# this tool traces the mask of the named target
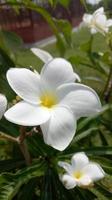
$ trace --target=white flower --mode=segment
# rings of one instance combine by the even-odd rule
[[[88,187],[88,186],[93,184],[94,181],[97,181],[105,177],[105,173],[102,168],[101,168],[99,164],[92,162],[90,162],[88,158],[85,154],[84,152],[80,152],[80,153],[75,153],[71,160],[71,164],[69,164],[65,162],[59,162],[58,164],[59,166],[64,168],[67,173],[65,174],[60,178],[64,185],[67,189],[71,189],[75,187],[75,186],[84,187]]]
[[[40,75],[29,70],[24,68],[15,68],[8,70],[7,74],[7,78],[10,85],[17,95],[24,99],[8,110],[5,114],[5,116],[9,121],[19,125],[28,126],[35,126],[40,125],[42,130],[45,143],[59,150],[64,150],[68,146],[72,139],[75,133],[76,129],[76,120],[81,117],[88,116],[98,112],[101,108],[101,104],[99,99],[95,91],[88,87],[82,84],[72,82],[77,79],[77,75],[73,71],[72,67],[70,63],[64,59],[60,58],[55,58],[46,63],[41,71]],[[41,51],[41,57],[45,55],[45,52]]]
[[[1,119],[6,109],[7,105],[7,101],[6,97],[2,94],[0,94],[0,119]]]
[[[92,14],[84,14],[83,19],[84,24],[89,28],[90,28],[92,34],[94,34],[98,32],[102,33],[104,36],[107,32],[108,33],[110,25],[111,27],[112,25],[112,19],[107,19],[107,18],[104,12],[104,8],[102,7],[98,9],[91,15]]]
[[[102,0],[86,0],[87,3],[93,5],[99,4]]]
[[[54,58],[47,52],[38,48],[31,48],[31,51],[38,57],[46,64],[47,64],[52,60],[56,58]],[[81,80],[79,76],[77,75],[79,74],[74,73],[73,71],[71,72],[75,74],[73,75],[74,77],[73,81],[78,80],[78,82],[81,82]]]

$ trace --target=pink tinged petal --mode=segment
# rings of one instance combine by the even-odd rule
[[[5,96],[1,94],[0,95],[0,119],[1,119],[7,107],[7,100]]]
[[[57,91],[58,97],[60,100],[60,105],[68,106],[72,111],[76,117],[77,119],[81,117],[91,116],[92,115],[100,111],[101,109],[101,104],[98,96],[94,90],[89,87],[86,86],[81,84],[75,83],[71,83],[73,84],[63,84],[62,86],[58,87]]]
[[[105,174],[105,173],[102,168],[101,168],[99,164],[95,163],[91,163],[93,162],[90,163],[86,166],[83,168],[83,172],[90,177],[93,182],[101,179],[104,178]]]
[[[88,186],[92,184],[92,180],[91,179],[88,175],[86,175],[82,176],[77,182],[77,185],[81,187],[82,186],[83,187],[84,186]]]
[[[69,174],[64,174],[61,179],[62,182],[66,189],[73,189],[76,185],[75,179],[68,175]]]
[[[44,66],[41,72],[41,79],[45,81],[47,83],[54,88],[55,88],[64,83],[70,82],[74,82],[76,79],[76,77],[73,71],[72,66],[69,62],[62,58],[56,58],[54,59]]]
[[[11,108],[5,113],[5,118],[9,121],[16,124],[26,126],[36,126],[46,122],[50,117],[50,114],[48,109],[44,107],[41,106],[28,104],[27,102],[21,101]]]
[[[89,162],[89,160],[85,153],[83,152],[79,152],[81,153],[77,153],[72,157],[71,162],[72,166],[75,172],[76,171],[79,170],[77,171],[82,170],[82,168],[86,166]]]
[[[68,111],[70,110],[63,107],[55,107],[55,108],[51,110],[51,115],[50,119],[46,123],[41,125],[41,128],[42,130],[45,143],[51,146],[56,149],[61,151],[65,149],[69,144],[72,140],[76,130],[76,121],[71,111]]]
[[[43,50],[36,48],[31,48],[31,51],[45,63],[46,63],[52,60],[53,58],[49,53]]]
[[[65,169],[67,173],[71,175],[72,174],[73,174],[72,166],[68,163],[66,162],[59,161],[58,164],[59,166]]]
[[[14,90],[16,94],[26,101],[30,103],[37,104],[40,102],[39,98],[41,91],[41,86],[39,76],[38,76],[33,72],[27,69],[23,68],[11,68],[13,69],[9,69],[7,73],[7,79],[9,84],[13,90]]]

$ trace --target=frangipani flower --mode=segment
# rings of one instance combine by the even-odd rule
[[[0,119],[1,119],[6,109],[7,105],[7,101],[6,97],[2,94],[0,94]]]
[[[6,119],[16,124],[26,126],[36,126],[40,125],[42,130],[45,143],[59,150],[64,150],[68,146],[72,139],[75,133],[76,129],[76,120],[81,117],[88,116],[98,112],[101,108],[101,104],[99,99],[95,91],[88,87],[82,84],[72,82],[76,80],[77,76],[73,71],[72,67],[70,63],[64,59],[60,58],[55,58],[45,62],[47,63],[42,69],[40,75],[29,70],[24,68],[15,68],[8,70],[7,75],[7,79],[9,83],[12,88],[23,100],[8,110],[5,114]],[[47,54],[41,50],[41,57]]]
[[[99,4],[102,0],[86,0],[87,3],[93,5]]]
[[[107,19],[107,18],[104,12],[104,8],[102,7],[98,9],[91,15],[92,14],[84,14],[83,19],[84,24],[89,28],[90,28],[92,34],[94,34],[98,32],[102,33],[104,36],[107,32],[108,33],[110,25],[111,27],[112,25],[112,19]]]
[[[75,153],[71,160],[71,164],[69,164],[65,162],[59,162],[58,164],[59,166],[64,168],[66,172],[66,174],[65,174],[60,178],[64,185],[67,189],[71,189],[75,187],[76,186],[83,187],[87,187],[94,184],[92,183],[95,181],[101,180],[100,179],[104,178],[105,174],[105,173],[102,168],[101,168],[99,164],[92,162],[90,162],[88,158],[85,154],[84,152],[80,152],[80,153]]]
[[[38,57],[46,64],[47,64],[54,59],[54,60],[56,59],[52,57],[52,55],[45,51],[38,48],[31,48],[31,51]],[[72,69],[72,73],[73,79],[72,77],[73,81],[73,82],[77,80],[78,80],[79,83],[81,80],[79,76],[77,75],[79,74],[74,73]]]

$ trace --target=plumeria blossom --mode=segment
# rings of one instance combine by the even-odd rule
[[[74,73],[71,64],[63,58],[53,58],[46,52],[41,50],[37,50],[36,53],[39,52],[39,56],[46,62],[42,69],[40,74],[33,72],[28,69],[24,68],[13,68],[8,70],[7,75],[7,79],[9,84],[16,94],[24,99],[9,109],[5,114],[6,119],[16,124],[26,126],[36,126],[40,125],[42,130],[45,143],[53,147],[58,150],[64,150],[68,146],[72,139],[76,131],[76,120],[82,117],[89,116],[99,112],[101,108],[101,104],[99,98],[93,89],[82,84],[74,83],[77,78],[77,74]]]
[[[31,48],[31,50],[33,53],[34,54],[39,58],[46,64],[47,64],[54,59],[55,60],[55,58],[53,58],[51,54],[45,51],[38,48]],[[79,76],[79,75],[74,72],[73,71],[72,69],[72,73],[73,79],[72,77],[73,82],[77,80],[79,82],[81,82],[81,80]]]
[[[100,165],[94,162],[89,161],[89,160],[85,153],[83,153],[85,152],[75,153],[71,160],[71,164],[64,162],[59,162],[58,164],[59,166],[64,168],[66,172],[67,173],[63,175],[60,178],[62,182],[67,189],[71,189],[75,187],[76,186],[83,187],[85,188],[91,185],[93,185],[93,182],[96,181],[100,180],[100,179],[104,178],[105,174],[105,173],[101,167],[100,166]]]
[[[0,119],[1,119],[6,109],[7,105],[7,101],[6,97],[2,94],[0,94]]]
[[[93,5],[99,4],[102,0],[86,0],[87,3]]]
[[[83,19],[84,24],[89,28],[90,28],[92,34],[94,34],[98,32],[102,33],[104,36],[107,32],[108,33],[110,25],[111,27],[112,25],[112,19],[107,19],[107,18],[104,12],[104,8],[102,7],[98,9],[91,15],[92,14],[84,14]]]

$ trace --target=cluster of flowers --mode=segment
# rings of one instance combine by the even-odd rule
[[[5,118],[11,122],[19,125],[26,126],[36,126],[40,125],[42,130],[45,143],[53,147],[58,150],[64,150],[68,146],[72,139],[75,133],[76,129],[76,120],[81,117],[93,115],[101,110],[101,104],[98,96],[94,90],[89,87],[79,83],[73,83],[77,80],[80,81],[79,76],[74,72],[72,67],[70,63],[64,59],[60,58],[53,58],[51,55],[44,51],[33,47],[32,52],[40,58],[45,64],[41,71],[40,76],[37,71],[33,72],[31,70],[24,68],[17,68],[9,69],[7,73],[7,79],[9,84],[14,91],[23,99],[18,103],[10,108],[5,112],[7,105],[7,101],[4,95],[0,95],[0,118],[4,114]],[[94,163],[90,163],[87,157],[84,153],[80,153],[73,156],[72,161],[72,165],[63,162],[59,162],[59,165],[65,169],[68,172],[60,178],[64,184],[67,189],[71,189],[77,185],[81,187],[90,185],[93,181],[98,180],[104,177],[104,173],[101,167]]]
[[[8,70],[7,75],[7,79],[9,84],[14,91],[22,100],[10,108],[5,112],[7,105],[7,101],[4,95],[0,94],[0,119],[2,118],[3,114],[7,120],[18,125],[27,126],[36,126],[40,125],[45,143],[60,151],[64,150],[68,146],[72,140],[76,131],[76,123],[79,118],[89,116],[95,114],[101,110],[101,104],[98,96],[94,90],[87,86],[76,82],[76,80],[80,82],[80,77],[74,72],[71,64],[66,60],[62,58],[54,58],[48,53],[42,50],[35,48],[31,48],[32,52],[41,59],[44,63],[43,67],[40,74],[36,71],[32,71],[28,69],[24,68],[13,68]],[[88,157],[83,153],[78,153],[73,156],[71,161],[71,165],[67,163],[63,162],[59,162],[59,165],[65,169],[67,173],[62,176],[61,175],[61,179],[67,189],[71,189],[77,185],[81,187],[91,185],[95,181],[103,178],[105,174],[101,167],[97,164],[89,161]],[[98,32],[102,33],[104,35],[109,31],[109,27],[112,26],[112,21],[110,18],[108,21],[104,13],[104,9],[100,8],[91,15],[89,14],[84,14],[83,18],[83,22],[91,29],[91,34]]]

